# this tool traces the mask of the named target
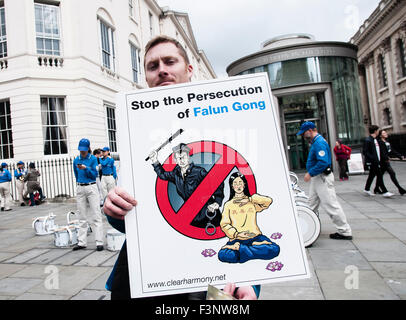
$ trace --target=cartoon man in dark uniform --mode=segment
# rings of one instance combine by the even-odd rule
[[[158,154],[157,151],[153,151],[149,156],[155,171],[160,179],[171,182],[175,184],[178,195],[185,201],[191,196],[206,176],[207,172],[204,168],[194,164],[191,160],[190,153],[191,149],[184,143],[180,143],[179,145],[173,148],[174,157],[176,165],[172,171],[165,171],[164,169],[157,159]],[[206,228],[207,232],[207,225],[211,224],[216,227],[220,225],[221,215],[219,209],[222,203],[224,196],[224,184],[222,182],[214,193],[196,215],[191,224],[192,225],[201,228]]]

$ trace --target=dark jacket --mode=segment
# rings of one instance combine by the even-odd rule
[[[165,171],[160,163],[155,163],[153,166],[155,171],[160,179],[171,182],[175,184],[178,195],[186,202],[206,176],[207,172],[203,167],[197,166],[191,163],[185,174],[185,178],[182,177],[181,169],[177,164],[172,171]],[[224,196],[224,183],[222,182],[214,193],[209,199],[192,221],[191,225],[198,227],[205,227],[209,220],[206,215],[207,206],[215,202],[221,206]],[[210,222],[216,226],[218,226],[221,219],[221,213],[218,212],[215,219]]]
[[[378,157],[375,146],[374,139],[371,135],[364,140],[363,149],[363,153],[366,166],[367,165],[371,165],[378,166],[383,163],[386,163],[389,159],[387,149],[385,144],[382,140],[378,139],[377,140],[379,145],[380,153],[380,160]]]

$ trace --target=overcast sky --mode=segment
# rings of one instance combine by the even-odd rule
[[[242,57],[255,52],[261,48],[261,44],[266,40],[276,36],[292,33],[308,33],[314,35],[318,41],[339,41],[348,42],[362,24],[366,20],[379,4],[380,0],[248,0],[201,0],[197,1],[187,0],[156,0],[161,7],[167,6],[172,10],[188,13],[198,47],[205,52],[218,77],[226,77],[226,67],[234,61]]]

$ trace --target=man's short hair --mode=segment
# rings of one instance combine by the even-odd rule
[[[144,62],[144,66],[145,64],[145,59],[146,55],[150,49],[162,43],[173,43],[178,49],[180,54],[184,59],[186,64],[190,64],[188,56],[186,51],[180,43],[175,39],[168,36],[162,35],[160,35],[155,37],[148,42],[145,47]]]
[[[369,128],[369,133],[372,134],[377,130],[379,130],[379,127],[376,125],[371,125]]]

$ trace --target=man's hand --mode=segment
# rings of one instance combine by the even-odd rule
[[[152,151],[149,156],[149,160],[150,159],[152,164],[156,163],[157,161],[158,163],[158,157],[157,159],[158,154],[157,151]]]
[[[122,188],[116,187],[110,191],[107,196],[104,203],[103,209],[104,213],[116,219],[123,220],[125,216],[133,207],[137,205],[137,201]]]
[[[309,182],[311,179],[311,177],[309,173],[306,173],[304,177],[304,181],[307,182]]]
[[[251,286],[249,286],[239,287],[236,291],[236,284],[234,283],[227,283],[223,290],[226,293],[230,295],[239,300],[257,300],[257,297],[254,290]]]
[[[218,209],[220,208],[218,207],[220,207],[218,203],[214,202],[213,204],[207,206],[207,208],[209,212],[213,212]]]

